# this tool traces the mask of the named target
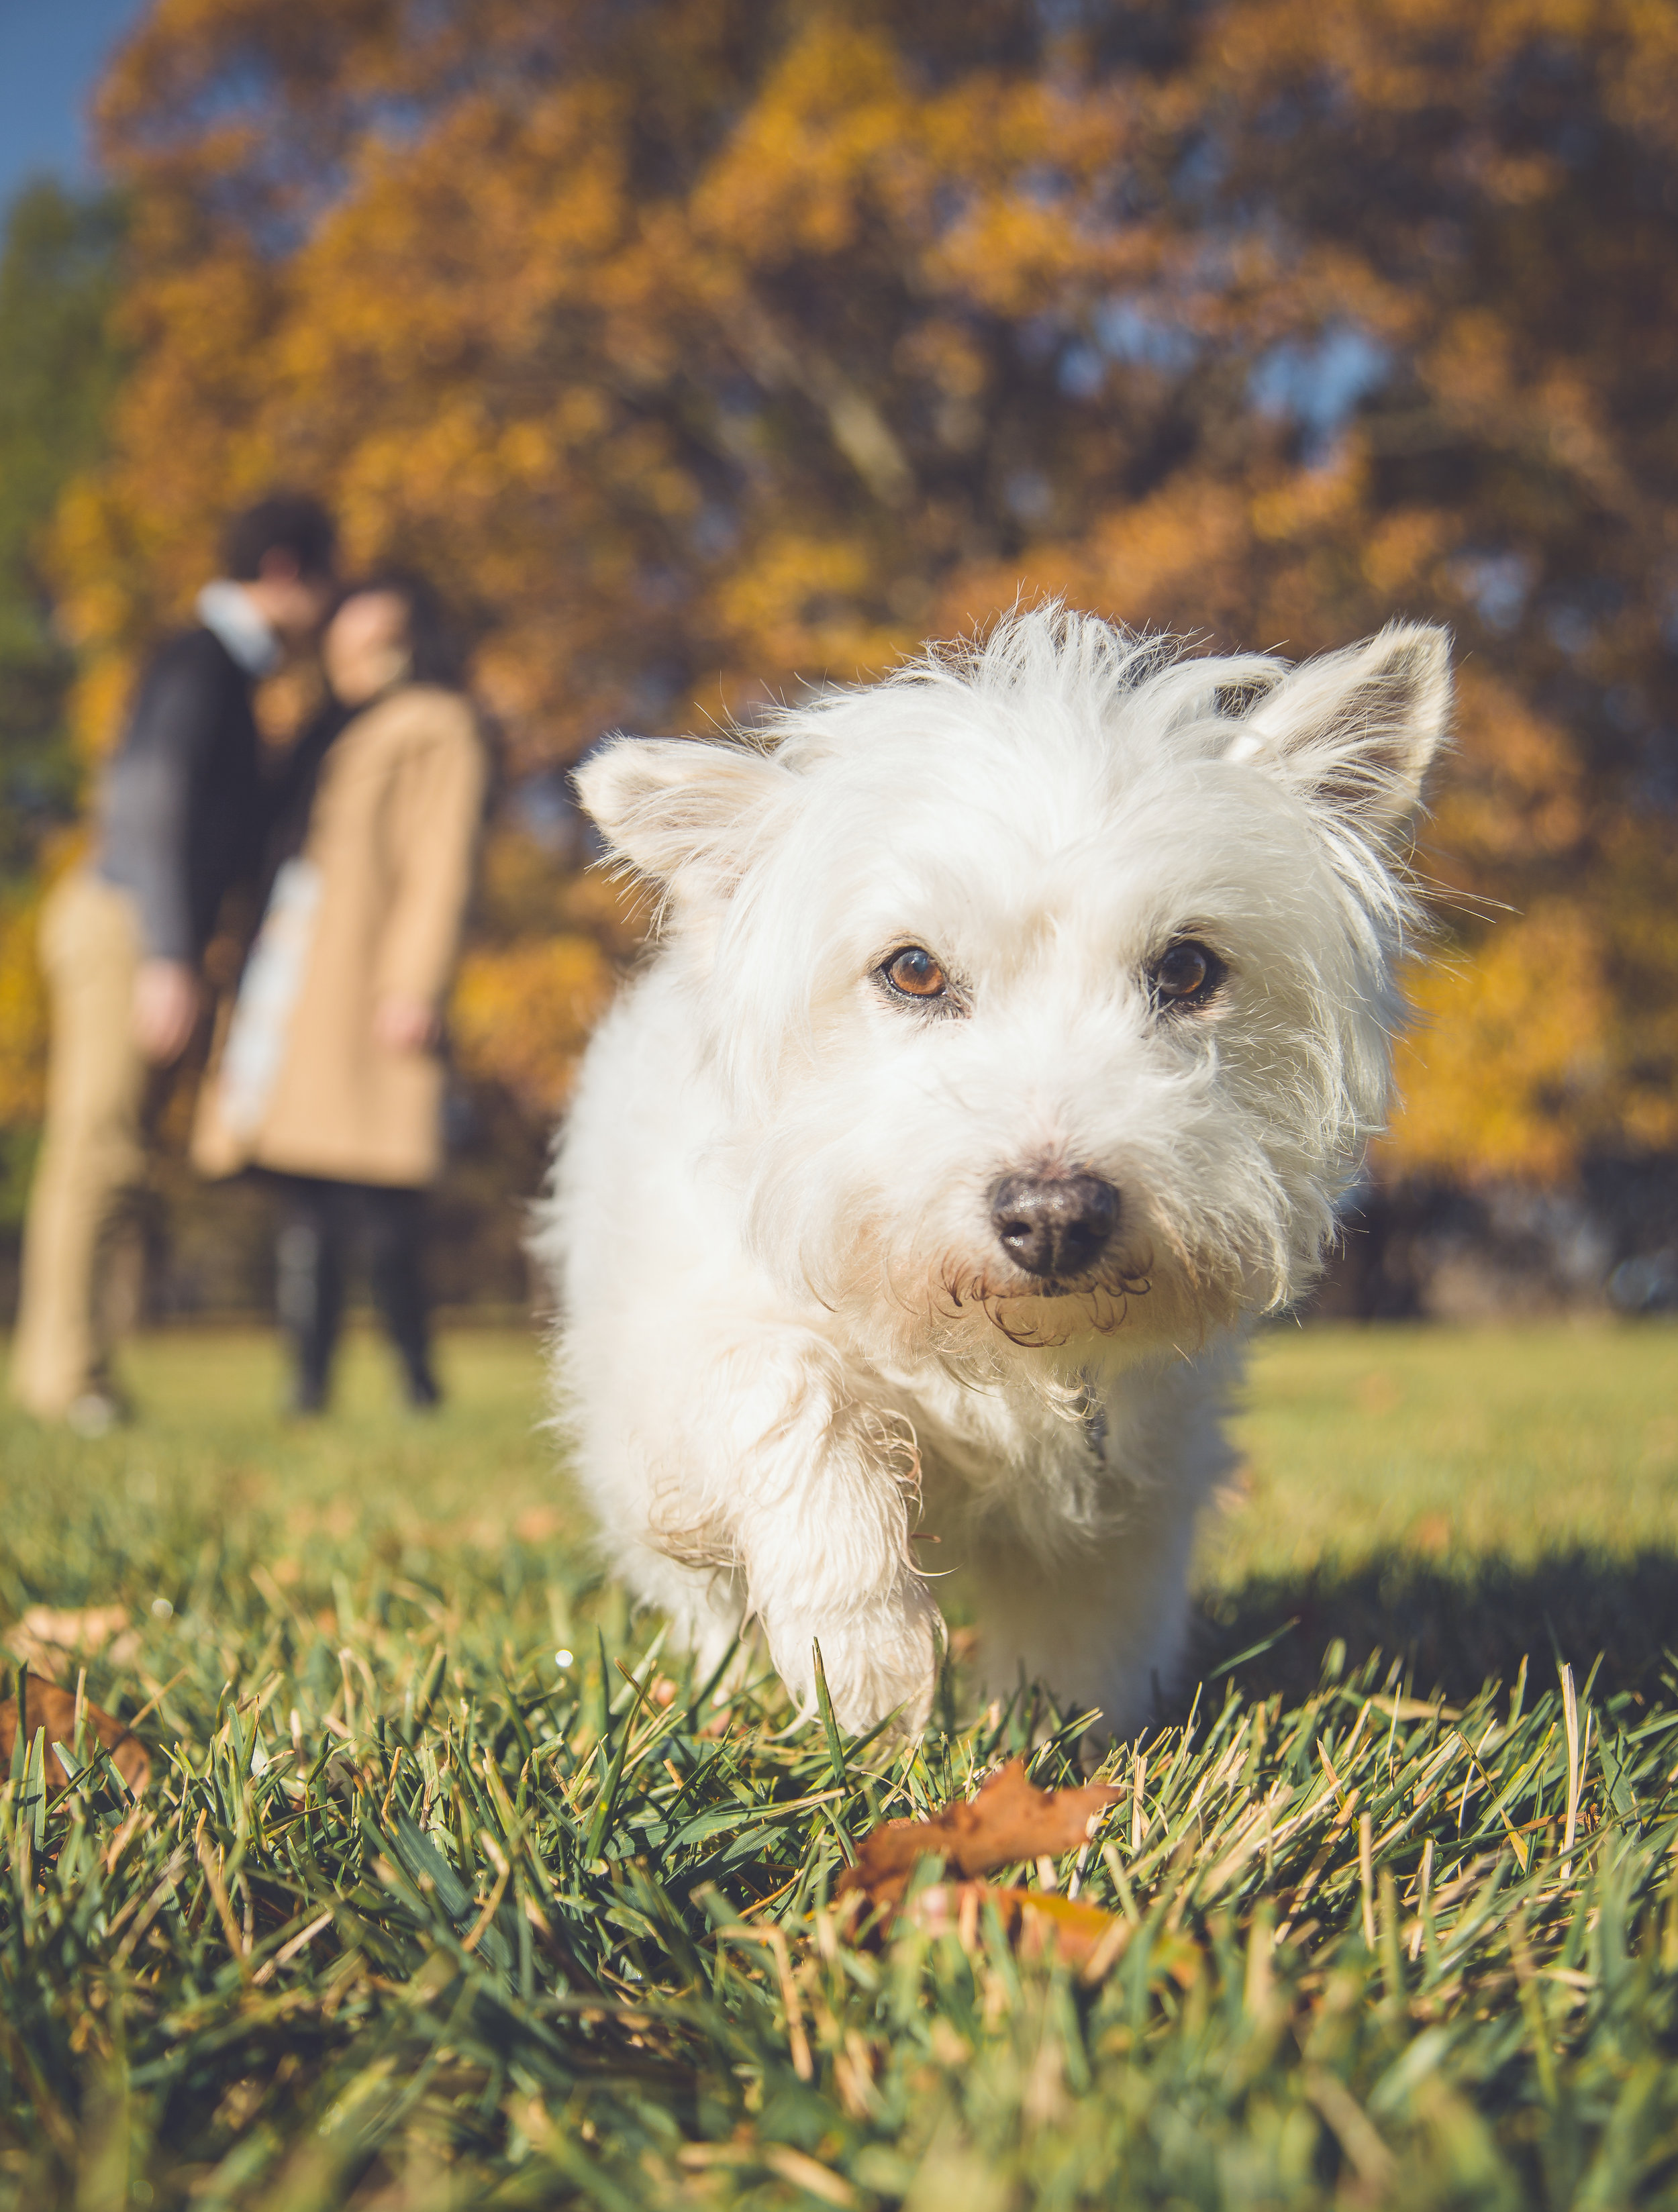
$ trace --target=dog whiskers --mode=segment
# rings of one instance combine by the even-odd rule
[[[1033,1290],[1000,1289],[982,1273],[969,1274],[950,1264],[939,1277],[945,1303],[932,1300],[930,1311],[949,1322],[958,1322],[976,1309],[1000,1335],[1023,1350],[1055,1350],[1080,1334],[1113,1335],[1126,1323],[1130,1301],[1150,1294],[1152,1262],[1151,1255],[1139,1267],[1116,1268],[1087,1281],[1065,1285],[1049,1280]],[[1046,1304],[1066,1310],[1054,1317],[1028,1318],[1029,1310]]]

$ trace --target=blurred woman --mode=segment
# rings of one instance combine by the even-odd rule
[[[392,571],[350,587],[324,632],[321,653],[334,704],[299,744],[281,808],[273,884],[218,1059],[202,1091],[193,1158],[204,1173],[222,1176],[254,1164],[279,1181],[285,1215],[279,1242],[279,1311],[295,1356],[292,1407],[309,1413],[325,1406],[342,1313],[346,1256],[357,1227],[365,1232],[374,1297],[400,1358],[406,1399],[417,1408],[436,1403],[421,1257],[424,1192],[441,1168],[441,1012],[458,953],[484,807],[488,757],[435,595],[420,577]]]

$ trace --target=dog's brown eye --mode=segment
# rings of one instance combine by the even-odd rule
[[[921,946],[910,945],[891,955],[879,971],[890,987],[901,994],[922,1001],[935,1000],[946,996],[948,987],[945,973],[934,956]]]
[[[1162,1007],[1201,1004],[1211,996],[1227,972],[1219,957],[1206,945],[1195,940],[1183,940],[1169,947],[1150,969],[1149,981],[1156,1003]]]

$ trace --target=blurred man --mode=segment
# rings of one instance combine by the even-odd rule
[[[145,669],[100,798],[96,846],[88,863],[60,884],[44,908],[40,942],[52,1013],[46,1127],[26,1228],[21,1301],[12,1369],[13,1395],[27,1411],[100,1434],[125,1412],[111,1376],[99,1281],[100,1252],[122,1200],[143,1175],[149,1071],[173,1066],[193,1035],[201,1005],[200,964],[226,890],[257,863],[264,825],[258,737],[252,701],[256,684],[315,635],[331,604],[335,532],[330,518],[313,499],[282,493],[234,517],[224,535],[224,575],[199,593],[197,626],[166,641]]]

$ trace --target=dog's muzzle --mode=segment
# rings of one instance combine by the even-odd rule
[[[1081,1276],[1098,1261],[1117,1224],[1121,1210],[1121,1194],[1112,1184],[1091,1174],[1059,1176],[1005,1176],[993,1188],[991,1218],[998,1241],[1011,1261],[1024,1272],[1045,1280]]]

